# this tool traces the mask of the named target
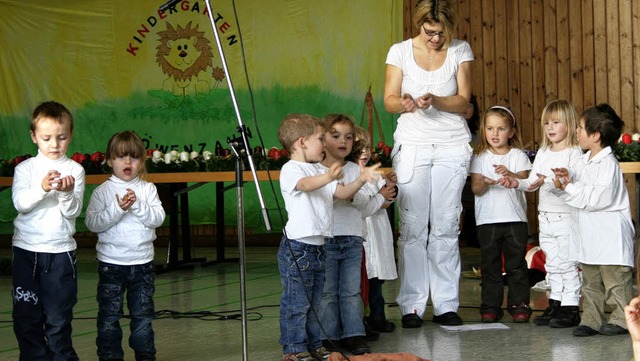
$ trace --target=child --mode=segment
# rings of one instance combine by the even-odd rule
[[[479,127],[479,133],[477,156],[473,159],[470,170],[472,191],[475,196],[475,214],[478,238],[481,250],[481,306],[480,310],[482,322],[496,322],[501,319],[504,288],[501,272],[503,255],[508,288],[507,310],[512,316],[514,322],[521,323],[528,322],[531,314],[527,264],[525,259],[528,237],[526,206],[526,200],[523,192],[501,186],[498,181],[504,177],[527,179],[531,164],[525,152],[521,150],[521,143],[513,113],[507,107],[493,106],[486,111]]]
[[[372,214],[365,217],[363,234],[365,255],[364,260],[368,283],[366,299],[369,306],[369,316],[365,318],[365,331],[367,325],[375,332],[394,332],[395,324],[387,319],[384,311],[385,301],[382,291],[382,286],[385,280],[393,280],[397,278],[397,273],[394,253],[393,234],[387,210],[394,200],[395,194],[396,176],[394,172],[390,172],[385,179],[374,183],[366,183],[358,193],[366,195],[368,199],[363,215]],[[362,166],[366,165],[371,157],[371,141],[368,131],[361,127],[354,127],[355,143],[352,151],[348,159]]]
[[[363,210],[369,199],[360,192],[353,199],[343,200],[339,199],[334,201],[333,236],[325,245],[326,256],[325,281],[320,310],[320,320],[326,332],[327,339],[323,341],[327,349],[334,350],[333,346],[338,339],[348,351],[355,355],[371,353],[365,337],[366,333],[363,322],[363,309],[360,286],[363,249],[363,215]],[[349,116],[341,114],[330,114],[324,118],[325,133],[325,158],[321,164],[327,169],[337,163],[344,172],[343,182],[350,182],[359,178],[360,166],[344,159],[352,152],[354,133],[354,124]]]
[[[338,184],[338,179],[342,178],[343,168],[338,164],[334,164],[327,170],[318,164],[324,159],[324,141],[325,131],[322,123],[318,118],[303,114],[293,114],[286,117],[279,126],[278,135],[281,144],[289,153],[291,158],[282,168],[280,174],[280,185],[288,217],[278,252],[278,263],[283,289],[280,311],[280,325],[281,333],[280,342],[283,346],[283,361],[306,361],[327,359],[329,353],[321,343],[321,329],[318,319],[318,311],[325,279],[324,248],[325,240],[330,240],[333,234],[333,198],[349,199],[369,180],[377,177],[379,164],[368,168],[361,168],[360,176],[349,184]]]
[[[117,360],[125,358],[122,346],[122,332],[119,321],[123,316],[123,304],[125,290],[127,294],[127,304],[131,318],[129,344],[135,352],[135,360],[156,360],[156,352],[152,324],[155,314],[153,299],[155,274],[153,265],[154,253],[155,228],[161,226],[165,218],[165,214],[155,184],[144,181],[146,152],[142,140],[134,131],[123,131],[113,135],[108,143],[105,156],[107,163],[113,170],[113,175],[93,191],[86,213],[85,222],[89,230],[98,234],[97,252],[99,280],[97,290],[97,297],[99,308],[97,322],[97,354],[100,360]]]
[[[531,174],[528,179],[519,181],[514,178],[503,178],[506,182],[505,186],[525,191],[534,191],[540,188],[538,207],[539,231],[539,240],[540,246],[546,257],[545,269],[547,274],[546,278],[550,286],[549,305],[543,314],[534,318],[535,325],[548,325],[555,328],[576,327],[580,322],[579,302],[581,284],[577,262],[568,258],[571,228],[571,208],[561,199],[552,192],[554,188],[552,168],[570,167],[583,155],[578,145],[575,130],[578,116],[574,106],[566,100],[556,100],[546,104],[541,117],[541,124],[544,134],[534,162]]]
[[[82,211],[85,173],[83,167],[65,156],[73,136],[73,117],[67,108],[60,103],[49,101],[37,106],[32,114],[30,128],[31,139],[38,147],[38,155],[21,162],[15,169],[12,188],[12,200],[18,214],[14,222],[12,271],[13,327],[19,346],[21,360],[42,360],[46,359],[79,360],[72,344],[72,328],[73,308],[77,301],[76,243],[73,237],[75,230],[75,220]]]
[[[631,217],[628,192],[618,162],[611,151],[620,136],[624,123],[608,104],[601,104],[584,111],[580,117],[577,136],[580,147],[587,151],[576,164],[575,173],[565,168],[554,168],[556,192],[567,204],[574,208],[574,219],[577,230],[573,233],[570,258],[580,262],[583,276],[582,294],[583,302],[583,310],[582,319],[579,326],[573,330],[573,336],[612,335],[626,334],[624,308],[632,298],[632,269],[634,265],[634,225]],[[605,303],[611,307],[612,311],[606,322]]]

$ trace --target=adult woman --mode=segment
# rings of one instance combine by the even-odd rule
[[[447,325],[458,325],[463,323],[458,315],[460,263],[458,244],[458,228],[461,211],[461,195],[466,178],[472,151],[469,143],[471,136],[466,122],[462,114],[467,108],[471,95],[471,63],[473,56],[470,46],[464,41],[451,39],[457,20],[456,8],[450,0],[424,0],[417,7],[412,21],[421,30],[417,36],[392,46],[387,57],[384,103],[388,112],[401,113],[394,136],[393,169],[397,173],[399,190],[397,201],[400,219],[399,258],[401,285],[397,300],[403,313],[402,324],[405,328],[420,327],[428,299],[431,294],[435,322]]]

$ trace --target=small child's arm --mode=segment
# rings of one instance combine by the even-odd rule
[[[473,194],[479,196],[483,194],[492,186],[498,184],[498,181],[497,181],[478,173],[471,173],[471,187]]]
[[[157,228],[161,226],[166,216],[165,212],[158,195],[156,186],[149,182],[144,190],[144,197],[138,199],[131,205],[130,210],[147,228]]]
[[[361,171],[359,177],[355,180],[350,183],[343,185],[339,183],[334,194],[334,197],[339,199],[348,200],[352,198],[356,193],[365,183],[369,181],[373,181],[380,178],[382,171],[379,170],[381,163],[376,164],[368,167],[360,166]]]
[[[343,174],[342,171],[342,167],[337,163],[333,163],[330,167],[326,173],[319,175],[313,176],[309,176],[301,178],[296,185],[296,190],[304,192],[309,192],[314,191],[328,184],[334,180],[342,178]]]

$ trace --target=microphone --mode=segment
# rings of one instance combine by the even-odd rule
[[[159,7],[159,10],[164,11],[174,6],[183,0],[170,0],[168,1]]]

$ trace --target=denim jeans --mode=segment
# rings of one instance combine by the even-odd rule
[[[280,324],[281,336],[279,341],[283,348],[283,353],[298,353],[321,348],[320,328],[317,316],[324,282],[324,265],[325,259],[324,246],[319,246],[307,244],[283,237],[280,244],[277,256],[281,281],[283,289],[280,308]]]
[[[325,247],[326,254],[325,281],[320,309],[320,321],[326,333],[326,337],[331,340],[337,340],[342,338],[365,335],[363,320],[363,308],[360,289],[362,256],[363,250],[363,238],[356,236],[336,236],[326,242]]]
[[[368,297],[370,313],[369,318],[375,321],[381,321],[386,320],[385,309],[385,301],[382,290],[382,285],[384,284],[384,280],[381,280],[377,278],[370,278],[369,281],[369,293]]]
[[[154,282],[155,276],[153,263],[125,266],[99,262],[98,269],[99,281],[97,291],[98,311],[96,344],[98,348],[97,353],[100,359],[124,359],[124,352],[122,346],[122,331],[119,321],[123,316],[123,307],[125,291],[127,296],[127,304],[131,318],[130,329],[129,345],[135,352],[136,360],[154,360],[156,351],[154,344],[154,332],[152,328],[152,322],[155,316],[153,297],[155,290]]]
[[[72,344],[72,328],[73,308],[77,301],[77,275],[75,251],[59,253],[37,253],[18,248],[13,246],[12,275],[13,286],[12,290],[13,302],[13,327],[18,343],[20,351],[20,360],[54,361],[79,360]]]

